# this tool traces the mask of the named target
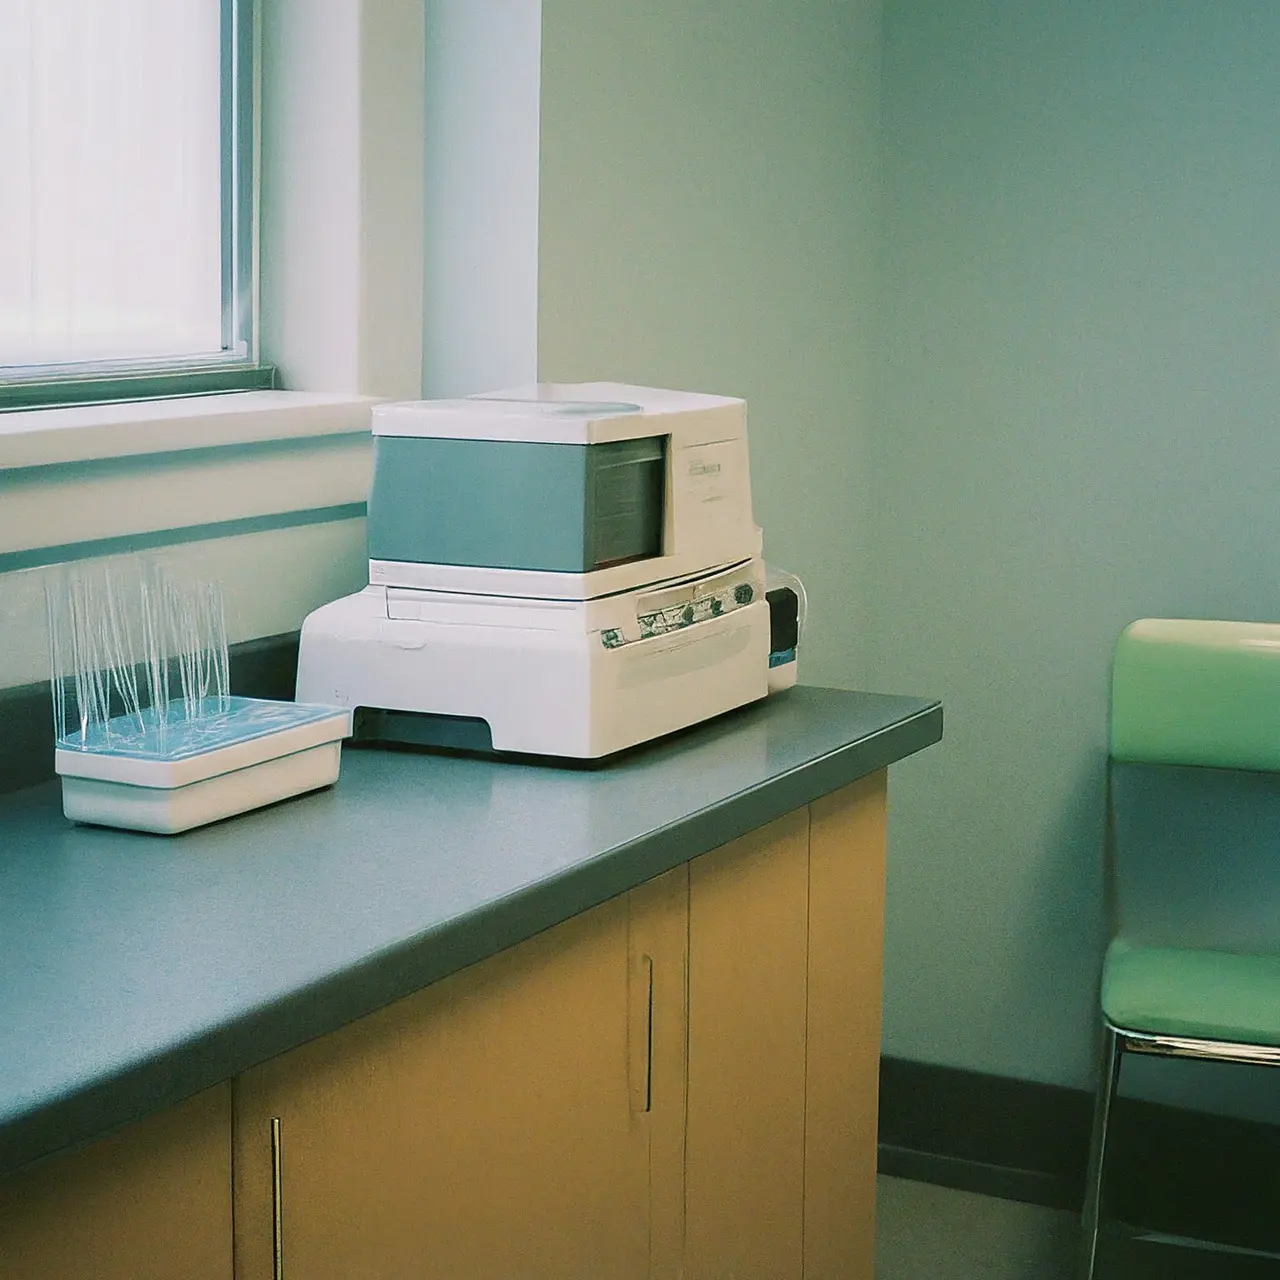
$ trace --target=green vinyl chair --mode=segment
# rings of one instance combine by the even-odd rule
[[[1280,625],[1148,618],[1127,627],[1115,646],[1111,686],[1106,863],[1112,930],[1101,979],[1102,1053],[1082,1225],[1082,1276],[1093,1277],[1097,1254],[1109,1119],[1125,1052],[1280,1066]]]

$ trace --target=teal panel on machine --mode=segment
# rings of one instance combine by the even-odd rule
[[[582,573],[604,564],[661,554],[665,472],[663,444],[659,438],[594,445],[381,436],[374,439],[374,470],[368,517],[369,554],[372,559]]]

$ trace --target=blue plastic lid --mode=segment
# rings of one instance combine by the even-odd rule
[[[138,716],[117,716],[103,723],[58,739],[58,748],[90,754],[144,760],[173,762],[248,742],[282,731],[320,722],[346,712],[341,708],[230,696],[221,710],[216,699],[208,699],[196,706],[196,718],[188,718],[186,705],[179,699],[168,703],[163,721],[158,708],[147,708]]]

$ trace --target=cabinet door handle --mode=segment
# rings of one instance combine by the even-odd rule
[[[284,1280],[283,1253],[283,1198],[281,1121],[278,1116],[271,1119],[272,1219],[273,1251],[273,1280]]]
[[[629,1046],[631,1108],[634,1113],[646,1113],[651,1110],[652,1098],[653,963],[651,956],[641,955],[633,959],[629,994],[630,1014],[628,1034]]]

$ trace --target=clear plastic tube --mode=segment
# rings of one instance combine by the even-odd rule
[[[215,583],[181,579],[155,561],[83,562],[49,572],[45,582],[54,726],[60,744],[86,743],[92,732],[109,739],[119,733],[142,733],[149,723],[161,729],[173,720],[187,722],[226,710],[230,701],[229,656],[222,596]]]
[[[795,574],[766,564],[765,583],[770,606],[771,650],[769,657],[768,687],[769,693],[778,693],[793,686],[798,680],[798,655],[807,615],[807,593],[801,579]],[[783,592],[789,592],[795,599],[795,629],[793,634],[789,625],[790,611]]]
[[[799,576],[788,571],[766,563],[766,592],[778,588],[789,587],[796,593],[798,604],[798,615],[797,619],[798,637],[803,639],[807,610],[807,594],[802,580]]]

